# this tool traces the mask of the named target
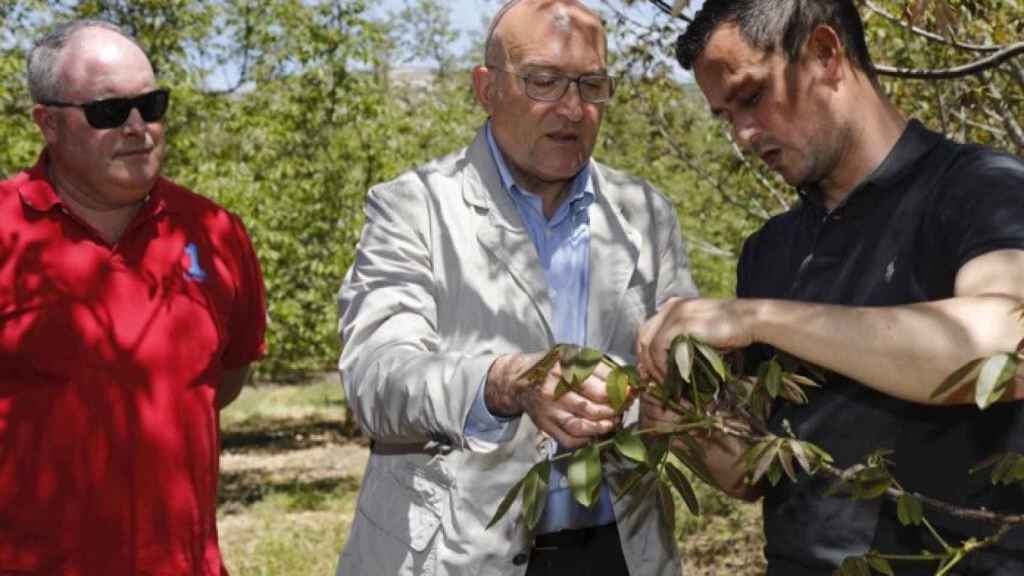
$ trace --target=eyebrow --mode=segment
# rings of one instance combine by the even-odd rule
[[[724,97],[724,104],[729,105],[736,97],[738,92],[753,83],[759,82],[759,80],[750,74],[746,74],[738,80],[734,81],[727,85]],[[724,108],[717,108],[711,107],[710,111],[713,116],[720,117],[725,110]]]
[[[561,69],[558,65],[548,62],[541,61],[537,62],[527,62],[519,63],[518,67],[524,70],[528,70],[550,72],[565,75],[569,74],[565,70]],[[583,72],[579,75],[583,76],[600,75],[608,75],[607,67],[600,67],[599,69]]]

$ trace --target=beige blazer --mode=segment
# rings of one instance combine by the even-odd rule
[[[470,147],[428,164],[368,191],[366,221],[353,263],[339,293],[340,330],[344,345],[339,367],[352,411],[373,443],[351,531],[339,561],[338,576],[428,575],[523,575],[529,551],[528,536],[516,504],[498,525],[484,529],[504,494],[542,457],[537,448],[538,430],[527,416],[516,420],[513,440],[496,445],[463,436],[467,414],[493,360],[502,353],[544,351],[553,345],[551,303],[542,266],[512,200],[502,186],[482,129]],[[643,181],[591,161],[596,197],[590,209],[591,251],[587,344],[631,363],[638,326],[670,295],[696,295],[673,205]],[[627,514],[632,500],[628,496],[615,505],[625,557],[633,575],[680,574],[677,546],[652,498]],[[607,469],[606,476],[614,488],[624,471]]]

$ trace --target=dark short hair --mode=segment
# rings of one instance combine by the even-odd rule
[[[854,65],[874,80],[875,74],[865,40],[863,24],[853,0],[707,0],[686,30],[676,41],[676,58],[684,69],[691,70],[695,61],[704,50],[712,33],[723,24],[736,24],[742,37],[753,47],[770,53],[781,49],[789,63],[795,61],[809,35],[818,25],[827,25],[835,31]]]

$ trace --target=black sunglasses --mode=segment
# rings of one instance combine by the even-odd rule
[[[95,129],[108,129],[122,126],[127,120],[133,108],[138,110],[143,120],[148,123],[157,122],[163,118],[167,110],[169,102],[169,89],[159,89],[131,98],[110,98],[79,104],[55,101],[42,101],[43,105],[62,108],[71,107],[82,109],[90,126]]]

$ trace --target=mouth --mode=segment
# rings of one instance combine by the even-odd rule
[[[152,148],[145,148],[141,149],[131,150],[118,152],[114,157],[132,157],[147,156],[152,152]]]
[[[554,132],[547,134],[547,137],[560,144],[573,144],[579,141],[579,135],[573,132]]]

